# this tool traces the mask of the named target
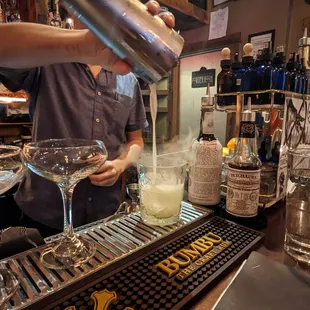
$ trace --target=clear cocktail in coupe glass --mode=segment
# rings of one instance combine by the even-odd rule
[[[78,182],[96,172],[105,162],[107,158],[107,151],[102,141],[74,139],[57,139],[53,140],[47,140],[26,144],[23,149],[22,158],[26,166],[33,172],[57,184],[62,194],[64,211],[64,231],[61,239],[53,248],[49,248],[41,254],[41,262],[47,267],[53,269],[65,269],[73,266],[77,267],[85,263],[95,254],[96,248],[94,243],[84,237],[75,235],[73,228],[72,217],[72,198],[74,189]]]
[[[21,180],[24,174],[25,169],[20,157],[21,151],[19,147],[3,145],[0,145],[0,195],[4,194]],[[9,270],[4,268],[0,264],[0,308],[13,296],[16,291],[18,287],[19,283],[17,279],[13,273]]]

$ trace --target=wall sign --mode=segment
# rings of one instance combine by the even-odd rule
[[[192,72],[192,88],[200,88],[207,87],[209,83],[211,87],[215,86],[215,79],[216,69],[207,69],[204,67],[203,67],[198,71]]]
[[[258,51],[263,49],[266,43],[272,42],[271,43],[271,48],[272,52],[274,48],[275,37],[275,30],[271,30],[267,31],[253,34],[250,34],[248,38],[249,43],[250,43],[254,46],[253,53],[254,59],[256,56]]]

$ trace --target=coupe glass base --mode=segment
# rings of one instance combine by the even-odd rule
[[[13,296],[16,292],[19,286],[19,282],[16,277],[15,274],[10,271],[4,269],[0,269],[0,309],[2,309],[3,305],[7,303]]]
[[[66,269],[72,267],[78,267],[84,264],[95,255],[96,251],[96,247],[94,243],[80,236],[74,236],[71,238],[64,236],[60,243],[54,247],[46,249],[41,255],[41,261],[44,266],[50,269]]]

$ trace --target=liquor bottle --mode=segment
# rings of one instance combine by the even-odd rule
[[[274,83],[273,88],[277,90],[284,91],[287,89],[288,77],[288,71],[286,70],[285,63],[284,46],[279,46],[276,51],[275,58],[274,56],[272,64],[273,62],[274,71],[273,69]],[[285,96],[284,94],[276,93],[275,96],[275,104],[284,105],[285,101]]]
[[[265,44],[265,46],[263,50],[263,56],[262,56],[264,64],[264,71],[262,72],[261,81],[261,90],[269,90],[273,88],[274,88],[274,68],[271,61],[272,57],[270,45],[270,42]],[[263,94],[259,96],[261,100],[260,99],[261,104],[268,105],[271,103],[271,95],[272,94],[268,93],[267,94]]]
[[[289,60],[286,67],[288,72],[288,79],[287,86],[287,90],[293,92],[295,91],[295,81],[297,74],[297,68],[296,55],[295,53],[291,53],[289,57]]]
[[[228,48],[224,48],[222,51],[222,56],[221,65],[222,71],[218,74],[217,79],[217,93],[220,94],[229,93],[233,92],[233,73],[231,67],[231,50]],[[230,96],[219,96],[218,99],[218,105],[221,106],[225,106],[233,104],[233,98]]]
[[[235,92],[240,92],[241,90],[242,77],[243,77],[245,70],[241,63],[239,59],[239,53],[236,53],[234,57],[234,62],[232,63],[233,79],[232,91]]]
[[[243,51],[244,51],[244,55],[242,59],[242,64],[245,69],[245,71],[243,75],[242,80],[241,90],[244,92],[253,91],[257,90],[257,74],[255,69],[253,53],[253,45],[249,43],[244,46]],[[255,95],[251,95],[252,101],[254,104],[255,100]],[[245,102],[247,102],[250,95],[246,95],[245,98]]]
[[[262,90],[262,78],[265,68],[265,64],[263,60],[263,50],[258,50],[257,55],[257,57],[255,61],[255,68],[257,75],[257,90]]]
[[[308,78],[306,72],[305,59],[301,59],[302,68],[301,71],[301,81],[300,83],[301,87],[300,92],[301,90],[301,94],[307,94],[308,86]]]
[[[303,37],[299,40],[299,44],[298,44],[301,56],[305,61],[304,62],[305,67],[304,70],[305,76],[307,77],[307,81],[309,81],[310,79],[310,38],[308,34],[308,29],[309,28],[305,27]],[[310,89],[309,85],[305,85],[308,87],[304,91],[305,94],[310,94]]]
[[[243,224],[246,224],[248,218],[250,223],[250,221],[258,215],[258,209],[260,186],[260,176],[262,164],[257,154],[256,129],[255,121],[256,115],[250,108],[250,100],[249,98],[248,109],[242,113],[239,137],[236,151],[234,155],[228,163],[227,192],[226,211],[234,220],[242,219]]]
[[[303,92],[302,77],[302,65],[301,60],[299,55],[297,55],[297,73],[295,79],[294,92],[298,93],[302,93]]]
[[[208,88],[208,95],[202,98],[201,107],[202,133],[201,137],[194,141],[191,148],[191,154],[189,175],[188,196],[189,201],[195,204],[210,206],[217,205],[220,201],[220,192],[222,163],[222,146],[214,134],[214,122],[213,117],[214,105],[214,101],[211,97],[209,86]]]

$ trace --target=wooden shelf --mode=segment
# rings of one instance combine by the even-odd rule
[[[157,112],[160,113],[168,113],[168,108],[166,107],[158,107],[158,108]],[[150,107],[145,107],[145,111],[147,112],[151,112],[150,109]]]
[[[157,90],[157,95],[160,96],[168,96],[169,94],[169,90]],[[150,95],[150,91],[148,90],[142,90],[142,95],[144,96],[148,96]]]
[[[209,25],[210,21],[210,16],[209,12],[198,7],[189,2],[189,0],[159,0],[158,2],[163,6],[168,8],[170,12],[174,14],[176,21],[176,25],[175,29],[180,31],[198,28],[205,25]],[[148,0],[142,0],[145,4]]]

